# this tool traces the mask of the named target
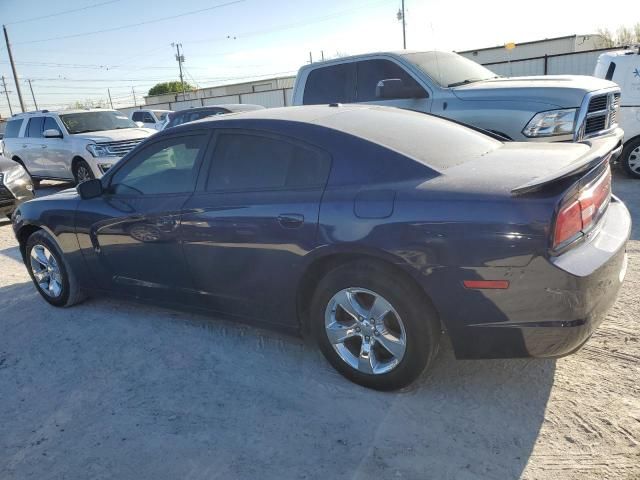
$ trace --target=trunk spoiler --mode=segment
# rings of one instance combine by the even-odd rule
[[[580,157],[574,162],[561,168],[553,173],[536,178],[511,190],[511,195],[520,195],[540,190],[547,185],[570,176],[589,170],[602,162],[615,160],[621,154],[624,133],[620,128],[616,128],[613,132],[605,136],[580,142],[589,146],[590,150]]]

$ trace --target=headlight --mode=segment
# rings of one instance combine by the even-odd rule
[[[95,157],[102,157],[109,156],[110,154],[107,148],[104,146],[96,144],[90,144],[85,148]]]
[[[545,137],[559,135],[571,134],[574,132],[577,109],[564,109],[542,112],[538,113],[532,118],[523,131],[523,134],[528,137]]]
[[[33,185],[30,177],[24,168],[20,165],[16,165],[7,172],[5,174],[4,179],[4,183],[9,190],[16,196],[20,193],[20,189],[24,193],[24,189],[31,191],[33,190]]]

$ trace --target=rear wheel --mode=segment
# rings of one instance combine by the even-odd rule
[[[620,160],[626,172],[633,178],[640,178],[640,138],[636,138],[625,145]]]
[[[93,172],[87,162],[83,160],[79,160],[74,164],[73,173],[76,184],[80,184],[81,183],[95,178]]]
[[[38,291],[45,300],[52,305],[61,307],[76,304],[84,299],[84,295],[78,286],[74,275],[54,239],[42,229],[31,235],[27,240],[25,262],[29,273]]]
[[[313,333],[323,354],[336,370],[352,381],[367,387],[380,390],[395,390],[409,385],[429,366],[436,354],[440,335],[436,313],[418,289],[404,277],[383,266],[365,261],[356,261],[339,267],[328,273],[319,283],[312,303],[311,316]]]

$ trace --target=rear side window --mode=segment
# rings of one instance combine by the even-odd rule
[[[18,137],[19,132],[23,122],[23,119],[14,119],[16,120],[11,120],[7,122],[6,128],[4,134],[4,138],[14,138]]]
[[[245,133],[220,133],[217,139],[207,183],[207,191],[269,190],[276,189],[322,187],[326,182],[330,168],[330,157],[325,153],[281,138]]]
[[[29,122],[27,128],[26,136],[32,138],[41,138],[42,136],[44,117],[34,117],[29,119]]]
[[[307,105],[337,103],[349,103],[353,101],[353,94],[355,85],[354,72],[355,68],[353,63],[348,63],[320,68],[311,71],[308,76],[306,82],[303,100],[303,104]]]
[[[370,60],[362,61],[357,63],[357,70],[356,97],[358,102],[367,102],[376,100],[376,87],[381,80],[392,79],[401,79],[405,86],[421,88],[414,78],[409,75],[403,68],[391,61],[379,59],[381,60]]]

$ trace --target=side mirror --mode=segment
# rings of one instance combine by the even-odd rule
[[[57,129],[46,129],[48,130],[44,130],[43,135],[44,138],[63,138],[63,136],[61,132]]]
[[[101,196],[103,193],[103,188],[102,183],[100,179],[92,179],[81,183],[77,185],[76,189],[82,199],[85,200],[95,198]]]
[[[379,82],[376,87],[376,97],[380,99],[399,99],[422,98],[427,98],[428,96],[426,92],[422,87],[416,86],[406,86],[401,79],[386,79]]]
[[[144,127],[144,123],[139,121],[135,121],[137,122],[133,122],[137,125],[136,126],[141,128]]]

